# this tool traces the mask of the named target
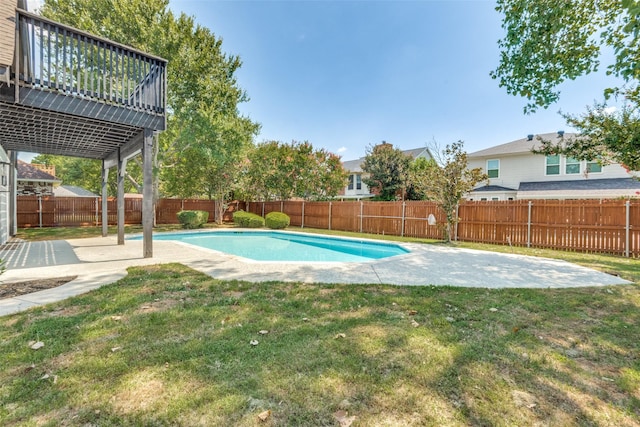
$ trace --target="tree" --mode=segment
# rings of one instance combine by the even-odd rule
[[[239,184],[241,165],[245,158],[257,129],[257,125],[247,119],[234,116],[228,117],[218,117],[217,112],[204,106],[192,119],[178,139],[185,147],[173,161],[173,167],[165,169],[163,175],[165,192],[170,195],[178,195],[182,197],[205,197],[215,200],[215,221],[221,224],[227,200]]]
[[[32,163],[55,166],[56,170],[56,177],[60,179],[64,185],[72,185],[84,188],[97,194],[101,194],[101,184],[102,180],[101,173],[101,162],[94,159],[78,158],[65,156],[45,154],[40,154],[33,158]],[[139,184],[142,174],[142,168],[140,156],[136,156],[129,164],[128,170],[125,175],[126,180],[124,186],[125,192],[141,192],[141,187]],[[107,184],[108,194],[115,195],[117,191],[117,174],[110,174]]]
[[[329,198],[335,196],[346,185],[347,173],[343,168],[338,156],[323,149],[315,150],[311,143],[293,141],[289,144],[273,141],[266,141],[254,148],[249,155],[244,180],[248,198],[256,200],[286,200],[296,196],[308,200],[316,200]]]
[[[361,169],[369,175],[362,179],[370,189],[376,188],[379,193],[379,198],[383,200],[394,200],[400,191],[403,200],[407,189],[409,168],[412,158],[406,155],[399,149],[393,147],[393,145],[384,141],[382,143],[374,146],[369,146],[366,151],[366,155]]]
[[[541,107],[546,108],[560,98],[557,88],[561,83],[598,70],[602,65],[606,66],[607,74],[616,77],[615,83],[603,91],[605,100],[614,95],[623,98],[627,104],[619,114],[605,114],[605,103],[598,103],[581,116],[562,115],[582,133],[581,137],[556,146],[546,145],[542,151],[570,155],[589,160],[597,159],[603,162],[622,162],[631,169],[640,170],[640,163],[633,154],[638,152],[640,91],[640,3],[632,0],[589,0],[561,1],[539,0],[499,0],[496,10],[503,14],[502,27],[507,33],[498,43],[501,50],[500,64],[490,75],[510,94],[522,96],[529,99],[524,112],[529,113]],[[598,150],[605,154],[599,156]]]
[[[608,51],[614,50],[613,61],[607,64],[607,73],[620,78],[627,85],[609,87],[605,92],[606,96],[617,93],[637,103],[639,94],[638,81],[640,77],[640,68],[636,66],[640,59],[640,41],[638,37],[640,30],[640,5],[634,0],[582,0],[568,1],[532,0],[498,0],[496,10],[503,14],[502,27],[507,33],[498,43],[501,50],[500,64],[491,74],[508,93],[525,97],[529,100],[524,112],[531,112],[540,107],[547,107],[559,99],[560,93],[556,88],[561,83],[598,70],[603,60],[609,59]]]
[[[453,230],[458,220],[456,209],[463,196],[470,191],[479,183],[489,178],[485,175],[480,168],[468,169],[467,153],[463,151],[463,141],[458,142],[448,145],[442,150],[435,142],[431,144],[430,149],[434,158],[427,167],[413,170],[411,179],[417,190],[425,194],[428,199],[433,201],[445,212],[446,220],[443,229],[445,242],[450,242]]]
[[[415,184],[416,180],[421,180],[423,176],[427,173],[426,169],[436,167],[438,167],[434,160],[430,158],[428,159],[424,157],[420,157],[411,162],[409,167],[407,193],[407,200],[427,200],[427,194],[417,188]]]
[[[629,171],[640,171],[640,115],[638,109],[627,105],[617,111],[609,111],[604,104],[596,104],[592,107],[587,107],[587,113],[582,115],[574,116],[567,114],[563,115],[569,124],[578,130],[578,136],[564,138],[558,143],[542,140],[542,147],[537,152],[547,155],[561,153],[570,157],[592,161],[597,161],[601,164],[619,163]]]

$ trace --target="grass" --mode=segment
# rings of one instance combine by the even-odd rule
[[[545,290],[475,289],[370,285],[316,285],[276,282],[257,284],[217,280],[177,264],[132,268],[125,279],[85,295],[0,319],[0,425],[205,425],[340,425],[337,410],[356,417],[352,425],[576,425],[631,426],[640,424],[640,271],[637,260],[591,255],[521,249],[525,253],[562,258],[610,270],[636,282],[631,286]],[[516,248],[471,245],[475,248],[512,251]],[[41,341],[46,345],[38,351],[28,348],[31,341]],[[268,420],[260,421],[257,414],[270,410]]]

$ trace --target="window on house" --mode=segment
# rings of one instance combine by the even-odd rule
[[[488,160],[487,163],[487,174],[489,178],[498,178],[499,176],[499,163],[500,163],[498,159],[494,159],[492,160]]]
[[[499,201],[500,200],[499,197],[492,197],[492,199],[490,200],[495,201]]]
[[[349,175],[348,182],[348,190],[353,190],[354,188],[354,175],[352,174],[353,175]]]
[[[566,157],[565,166],[565,173],[568,174],[579,174],[580,172],[581,167],[580,162],[579,160],[571,157]]]
[[[601,173],[602,171],[602,165],[597,162],[593,161],[588,161],[587,164],[587,172],[590,173]]]
[[[560,173],[560,156],[558,155],[549,155],[547,156],[546,157],[546,175],[559,175]]]
[[[355,175],[356,181],[356,189],[361,191],[362,187],[361,175]]]

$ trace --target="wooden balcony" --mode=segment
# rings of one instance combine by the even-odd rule
[[[166,102],[166,60],[136,50],[41,17],[17,8],[15,15],[15,25],[13,61],[6,79],[0,81],[0,124],[3,134],[0,140],[4,149],[104,159],[136,137],[141,129],[164,130]]]
[[[107,180],[109,169],[117,166],[118,178],[118,244],[124,244],[124,172],[128,159],[142,152],[144,180],[143,194],[144,257],[152,257],[153,196],[152,191],[152,155],[155,132],[164,130],[166,125],[166,60],[44,18],[15,7],[24,0],[0,0],[0,146],[11,153],[11,163],[14,170],[18,151],[98,159],[103,160],[102,199],[107,200]],[[16,234],[15,206],[9,205],[9,217],[14,217],[11,234]],[[103,223],[103,236],[107,234],[106,219]],[[15,181],[11,185],[15,195]],[[103,219],[108,212],[103,208]]]

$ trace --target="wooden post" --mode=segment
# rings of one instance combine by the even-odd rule
[[[301,228],[304,228],[304,219],[305,207],[305,203],[303,200],[302,205],[301,223]]]
[[[402,204],[402,210],[401,229],[401,237],[403,237],[404,236],[405,222],[406,202],[403,201]],[[403,194],[404,196],[404,193]]]
[[[102,185],[101,189],[102,205],[102,237],[107,237],[108,233],[108,192],[107,194],[108,185],[107,187],[109,170],[106,166],[105,162],[103,159],[102,174]]]
[[[627,200],[625,204],[626,211],[625,234],[625,255],[627,258],[630,257],[630,200]]]
[[[328,222],[328,229],[331,230],[332,214],[332,202],[329,202]]]
[[[360,209],[359,228],[359,232],[362,233],[363,231],[363,201],[360,201]]]
[[[39,228],[42,228],[43,224],[42,223],[42,196],[38,196],[38,210],[39,224]]]
[[[153,224],[154,214],[153,191],[153,145],[154,141],[153,134],[153,130],[149,129],[144,129],[144,140],[142,153],[143,155],[143,204],[142,208],[143,242],[143,254],[144,258],[149,258],[153,257]]]
[[[124,178],[127,160],[121,158],[119,149],[118,151],[117,172],[117,245],[124,245],[124,238],[125,230],[124,232],[125,212],[124,187]]]
[[[12,150],[8,152],[9,160],[10,158],[9,175],[9,236],[15,236],[17,233],[17,151]]]
[[[529,248],[531,245],[531,226],[532,206],[532,201],[528,201],[528,210],[527,231],[527,247]]]

